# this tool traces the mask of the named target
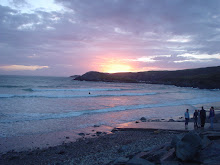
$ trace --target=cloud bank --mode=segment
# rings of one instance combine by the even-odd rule
[[[1,68],[4,66],[21,65],[26,66],[49,66],[43,73],[39,70],[35,71],[34,74],[58,75],[62,75],[66,76],[74,74],[81,74],[87,71],[92,70],[102,71],[105,65],[118,64],[131,66],[133,70],[137,71],[154,69],[155,70],[169,70],[213,66],[217,66],[220,62],[220,12],[220,1],[216,0],[207,1],[193,0],[195,1],[177,0],[134,0],[130,1],[126,0],[107,0],[103,1],[97,0],[56,0],[53,5],[61,6],[59,10],[48,11],[43,4],[42,8],[36,8],[31,11],[23,10],[21,6],[26,7],[32,5],[31,1],[19,0],[21,1],[11,1],[11,4],[6,5],[0,4],[0,64]],[[9,74],[13,72],[0,70],[0,74]],[[27,74],[23,69],[22,74]]]

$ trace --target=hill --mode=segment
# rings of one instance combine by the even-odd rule
[[[137,72],[115,73],[109,74],[111,73],[104,73],[92,71],[86,73],[81,76],[76,77],[74,80],[87,81],[94,81],[115,82],[119,82],[140,83],[157,84],[174,85],[182,87],[191,87],[205,89],[220,89],[220,66],[216,66],[218,67],[211,67],[203,68],[191,69],[172,71],[155,71]]]

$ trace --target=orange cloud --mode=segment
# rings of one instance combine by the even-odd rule
[[[31,66],[19,65],[9,65],[5,66],[0,66],[0,69],[7,71],[19,71],[28,70],[33,71],[38,69],[49,68],[49,66],[41,66],[35,65]]]

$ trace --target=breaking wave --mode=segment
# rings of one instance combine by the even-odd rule
[[[74,89],[76,88],[72,89],[41,89],[27,88],[28,89],[24,89],[22,90],[34,92],[50,91],[81,91],[81,92],[85,91],[89,92],[90,91],[116,91],[131,90],[129,89],[123,89],[119,88],[121,89],[115,88],[116,89],[112,88],[84,88]]]
[[[154,95],[158,94],[155,92],[151,92],[153,93],[127,93],[111,94],[92,94],[76,95],[54,95],[50,94],[52,95],[36,94],[16,94],[18,95],[10,94],[0,94],[0,98],[35,98],[33,97],[40,98],[75,98],[92,97],[104,97],[121,96],[143,96],[150,95]]]
[[[220,100],[220,98],[208,97],[204,97],[206,98],[198,98],[194,99],[182,100],[173,102],[154,104],[143,104],[135,105],[121,106],[117,106],[109,108],[102,109],[88,110],[76,111],[61,113],[29,113],[15,114],[11,114],[3,118],[6,118],[1,120],[0,119],[0,123],[11,123],[18,122],[31,121],[42,120],[55,119],[68,118],[75,117],[87,114],[92,115],[90,114],[102,113],[113,112],[131,110],[144,109],[148,108],[165,107],[177,106],[184,105],[193,105],[207,103],[219,102]]]

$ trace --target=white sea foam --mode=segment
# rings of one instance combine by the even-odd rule
[[[47,89],[43,88],[45,89],[41,88],[26,88],[28,89],[24,89],[22,90],[29,91],[37,92],[46,91],[77,91],[81,92],[80,91],[82,92],[86,91],[84,92],[97,91],[117,91],[130,90],[130,89],[114,88],[79,88],[75,89],[77,88],[71,89]],[[132,90],[134,90],[133,88]]]
[[[154,104],[143,104],[135,105],[121,106],[117,106],[109,108],[101,109],[90,110],[74,111],[62,113],[29,113],[15,114],[11,114],[5,117],[3,118],[5,119],[0,120],[0,123],[10,123],[27,121],[46,120],[51,119],[55,119],[68,118],[75,117],[87,114],[92,115],[90,114],[102,113],[113,112],[131,110],[144,109],[151,108],[164,107],[168,107],[184,105],[192,105],[209,103],[218,102],[220,101],[220,98],[218,97],[209,97],[205,98],[201,98],[191,99],[182,100],[171,102],[162,103]]]
[[[154,92],[149,92],[151,93],[117,93],[113,94],[109,93],[101,94],[89,94],[79,95],[81,94],[77,95],[55,95],[49,94],[51,95],[43,94],[19,94],[15,95],[11,94],[0,94],[0,98],[30,98],[36,97],[37,98],[75,98],[92,97],[104,97],[121,96],[142,96],[151,95],[155,95],[158,93]]]

